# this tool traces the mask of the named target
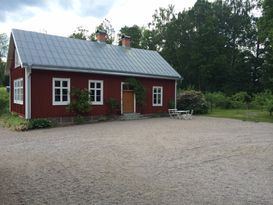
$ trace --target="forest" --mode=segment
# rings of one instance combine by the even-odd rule
[[[220,91],[228,94],[232,94],[240,91],[244,91],[250,94],[256,93],[268,89],[273,90],[273,55],[272,51],[273,39],[273,0],[258,1],[254,0],[218,0],[211,2],[204,0],[198,0],[192,8],[175,13],[175,6],[170,5],[166,8],[158,8],[152,16],[152,20],[146,27],[141,27],[137,25],[129,26],[125,26],[120,29],[119,34],[125,34],[131,36],[132,40],[131,46],[135,48],[140,48],[156,50],[183,76],[183,81],[180,82],[179,87],[185,89],[190,88],[202,91],[211,92]],[[70,37],[88,40],[94,40],[94,33],[88,36],[88,31],[80,26]],[[113,43],[115,37],[113,34],[115,33],[110,21],[104,20],[97,28],[104,29],[108,31],[109,36],[108,43]]]
[[[140,48],[156,50],[180,73],[183,78],[178,87],[185,89],[190,88],[202,91],[209,92],[221,91],[227,94],[232,94],[237,92],[244,91],[251,94],[263,91],[267,89],[273,90],[273,1],[269,0],[260,1],[256,0],[218,0],[211,2],[204,0],[197,0],[192,8],[175,13],[175,5],[170,5],[166,8],[160,8],[156,10],[152,16],[152,21],[144,27],[136,25],[122,27],[118,33],[131,36],[132,40],[131,46],[135,48]],[[79,27],[69,37],[87,40],[95,40],[95,31],[90,34],[85,28]],[[107,43],[113,43],[115,40],[115,31],[109,20],[105,19],[97,28],[106,29],[109,37]],[[8,42],[7,35],[1,33],[0,38],[0,59],[5,58]],[[5,84],[4,75],[5,62],[0,60],[0,80],[1,84]]]

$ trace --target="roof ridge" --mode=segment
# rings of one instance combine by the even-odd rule
[[[85,42],[103,44],[105,44],[109,46],[118,47],[125,49],[123,50],[129,49],[133,49],[142,50],[150,52],[154,52],[158,53],[158,51],[154,50],[145,49],[141,48],[133,48],[135,47],[126,48],[118,45],[103,43],[105,42],[100,42],[88,40],[73,38],[57,35],[53,34],[49,34],[35,31],[31,31],[25,30],[20,29],[12,28],[12,34],[14,30],[15,31],[21,31],[31,33],[36,33],[36,34],[49,36],[61,38],[68,40],[71,40]]]

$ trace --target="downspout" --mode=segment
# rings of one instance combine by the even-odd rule
[[[26,66],[25,69],[25,119],[31,119],[31,66]]]
[[[177,109],[177,80],[175,80],[175,95],[174,104],[175,102],[174,108]]]

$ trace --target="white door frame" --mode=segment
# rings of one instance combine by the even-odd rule
[[[121,114],[123,114],[123,85],[125,84],[129,84],[125,82],[121,82]],[[134,92],[134,113],[136,113],[136,96]]]

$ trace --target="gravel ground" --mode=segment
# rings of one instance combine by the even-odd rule
[[[21,132],[13,132],[0,127],[0,205],[15,204],[96,204],[100,205],[115,204],[166,204],[170,205],[175,204],[273,204],[273,124],[246,122],[236,120],[201,117],[194,117],[192,121],[176,120],[165,118],[148,119],[135,121],[119,121],[67,127]]]

